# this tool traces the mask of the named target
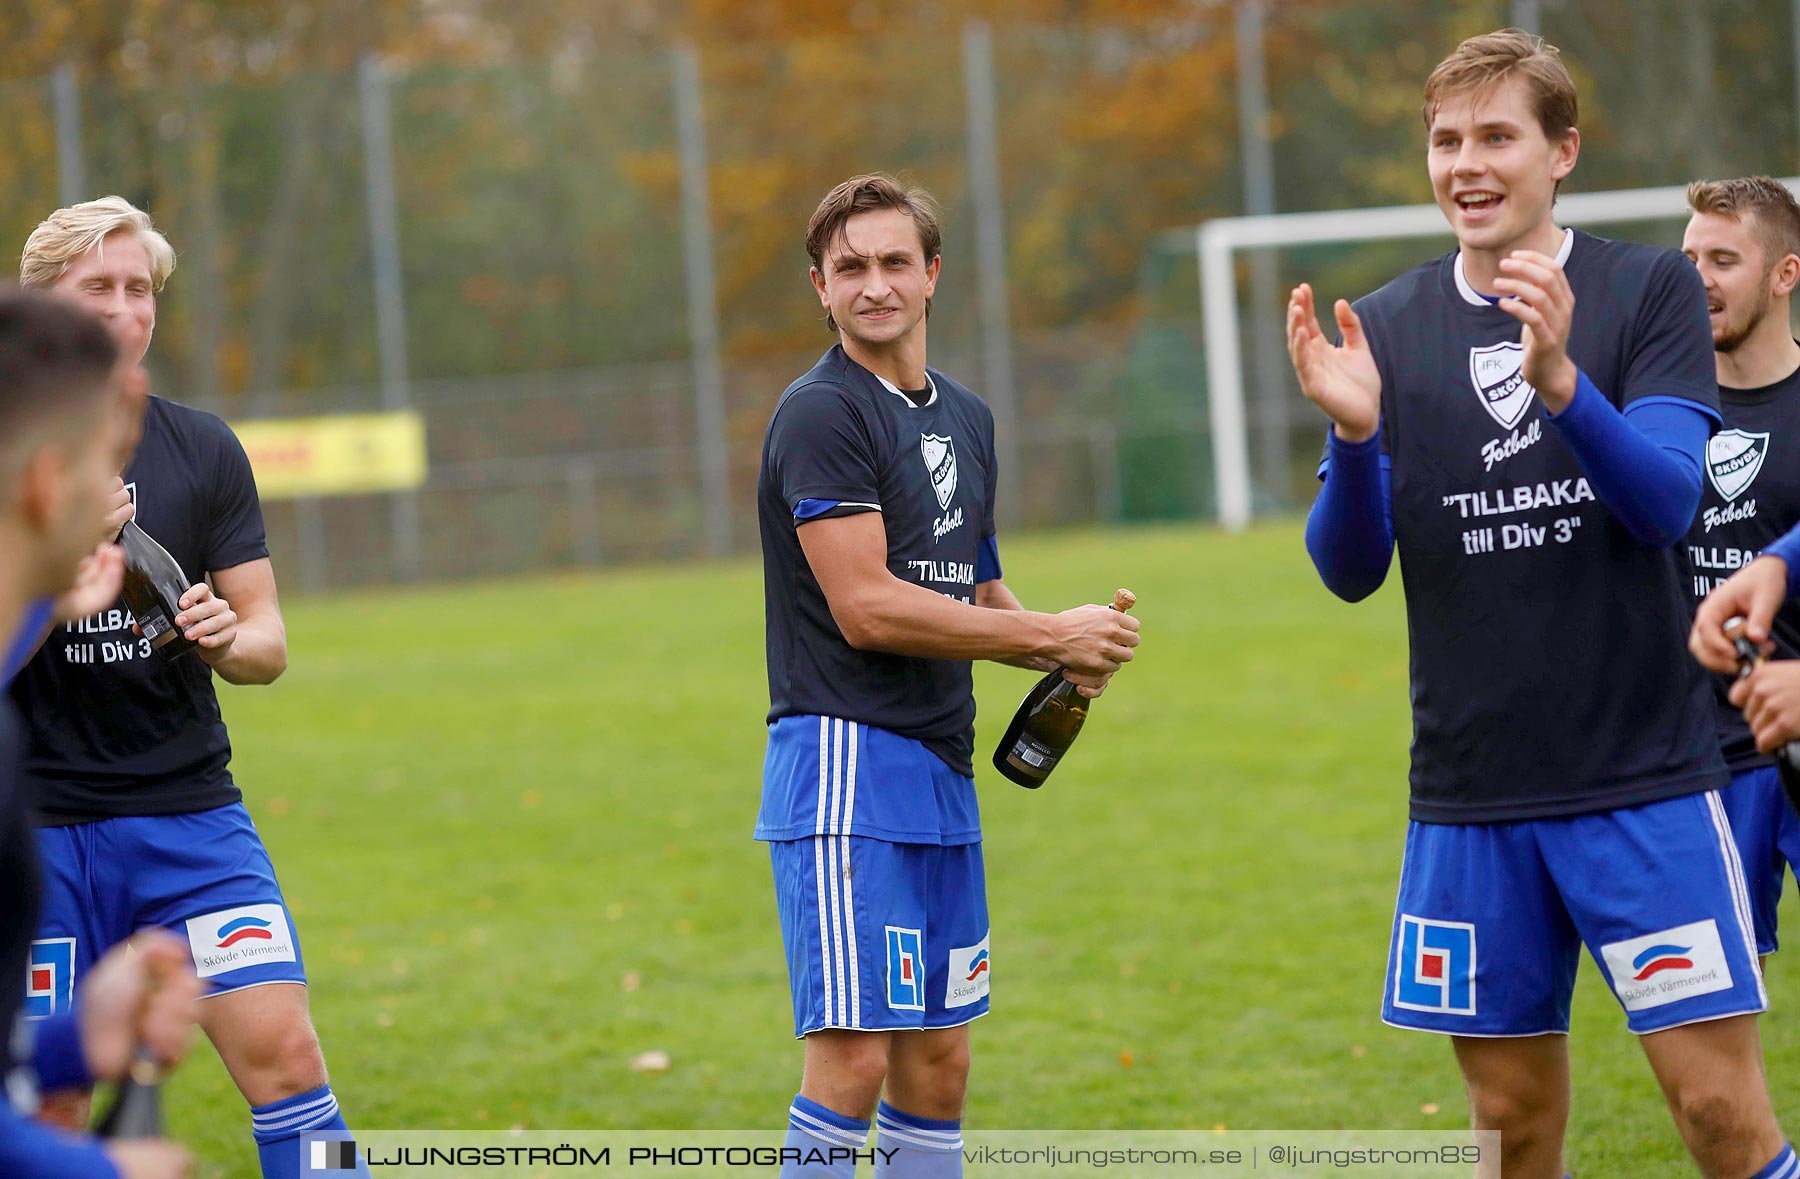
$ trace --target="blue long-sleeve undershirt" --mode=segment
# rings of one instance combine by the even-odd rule
[[[1787,568],[1787,590],[1790,597],[1800,594],[1800,525],[1764,548],[1764,554],[1778,557],[1785,561]]]
[[[119,1172],[94,1139],[80,1138],[50,1128],[15,1112],[4,1100],[0,1100],[0,1176],[30,1176],[34,1179],[119,1179]]]
[[[1621,414],[1584,374],[1579,374],[1576,395],[1561,414],[1547,415],[1570,445],[1596,496],[1637,540],[1648,547],[1667,547],[1685,534],[1698,507],[1702,486],[1702,454],[1716,420],[1699,404],[1662,396],[1640,399]],[[1343,599],[1356,602],[1374,592],[1386,577],[1394,542],[1391,514],[1391,478],[1385,457],[1379,453],[1379,436],[1360,444],[1343,443],[1333,430],[1322,490],[1308,517],[1305,545],[1326,586]]]
[[[32,1025],[33,1032],[31,1065],[37,1077],[39,1088],[44,1091],[91,1086],[95,1081],[88,1069],[80,1039],[79,1017],[75,1011],[56,1014]]]

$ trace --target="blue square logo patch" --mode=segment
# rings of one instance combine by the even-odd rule
[[[1476,967],[1475,927],[1469,923],[1437,921],[1402,913],[1394,962],[1394,1007],[1437,1013],[1471,1015],[1476,1013],[1475,979]]]
[[[28,966],[24,1017],[29,1020],[40,1020],[72,1009],[72,994],[76,941],[72,938],[41,939],[32,943]]]
[[[889,1007],[898,1010],[925,1010],[922,935],[920,930],[885,926],[887,945],[887,990]]]

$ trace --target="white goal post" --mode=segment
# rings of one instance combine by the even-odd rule
[[[1230,532],[1244,529],[1251,519],[1251,486],[1235,258],[1238,251],[1315,244],[1450,235],[1449,227],[1435,203],[1335,211],[1218,218],[1196,226],[1217,513],[1220,524]],[[1557,199],[1556,219],[1559,224],[1619,223],[1683,218],[1688,214],[1684,185],[1571,194]],[[1800,176],[1781,181],[1800,196]]]

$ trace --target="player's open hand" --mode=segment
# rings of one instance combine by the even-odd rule
[[[192,1156],[184,1147],[164,1140],[147,1139],[143,1140],[122,1140],[105,1143],[103,1151],[118,1170],[122,1179],[184,1179],[191,1174]]]
[[[1713,590],[1698,607],[1688,642],[1690,652],[1705,668],[1723,674],[1733,674],[1737,669],[1737,654],[1735,646],[1724,630],[1725,623],[1735,617],[1744,617],[1744,637],[1766,651],[1774,618],[1787,596],[1787,563],[1779,557],[1764,555],[1758,557]]]
[[[83,981],[78,992],[78,1019],[83,1056],[92,1075],[103,1080],[118,1080],[124,1075],[136,1046],[141,1045],[164,1066],[178,1062],[186,1052],[198,1015],[202,985],[194,973],[186,943],[164,929],[144,930],[107,952]]]
[[[1087,681],[1070,676],[1078,685],[1097,689],[1083,695],[1097,695],[1104,690],[1105,679],[1134,657],[1134,650],[1139,642],[1140,621],[1131,615],[1100,605],[1086,605],[1056,614],[1059,639],[1055,661],[1080,676],[1088,677]]]
[[[1292,290],[1287,312],[1287,340],[1291,361],[1305,397],[1320,407],[1332,420],[1338,436],[1349,442],[1362,442],[1376,435],[1380,418],[1381,378],[1359,318],[1346,300],[1335,302],[1334,312],[1343,343],[1335,346],[1324,334],[1317,317],[1311,285],[1303,283]]]
[[[1742,710],[1760,751],[1770,755],[1781,747],[1800,738],[1800,660],[1782,660],[1760,664],[1750,675],[1734,684],[1730,692],[1730,701]]]
[[[1567,277],[1557,259],[1536,251],[1518,249],[1499,262],[1500,275],[1495,281],[1496,291],[1505,296],[1497,305],[1522,323],[1521,341],[1524,351],[1520,372],[1552,413],[1566,409],[1577,389],[1578,370],[1566,351],[1575,302]]]
[[[121,547],[109,540],[103,543],[78,566],[75,581],[52,601],[52,620],[57,623],[65,623],[88,617],[112,605],[119,598],[124,572],[124,553]]]
[[[184,636],[197,644],[199,657],[215,666],[228,655],[237,635],[238,618],[226,600],[215,595],[208,584],[201,582],[189,588],[182,596],[178,604],[180,611],[174,623],[182,629]]]

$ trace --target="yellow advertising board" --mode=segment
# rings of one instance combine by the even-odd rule
[[[241,422],[232,425],[250,459],[261,499],[272,500],[416,489],[424,484],[427,470],[424,423],[418,412],[400,412]]]

